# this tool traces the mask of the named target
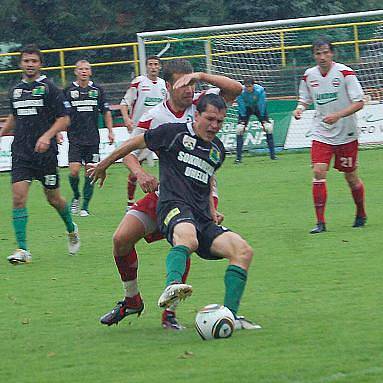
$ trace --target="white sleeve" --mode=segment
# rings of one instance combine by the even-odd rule
[[[122,99],[120,103],[122,105],[127,105],[130,110],[132,106],[137,98],[137,93],[138,95],[137,88],[135,87],[130,86]]]
[[[145,133],[147,129],[138,127],[137,127],[132,131],[131,136],[132,137],[134,137],[139,135]],[[131,154],[135,156],[137,158],[141,157],[139,156],[147,149],[137,149],[131,152]]]
[[[305,72],[305,74],[301,80],[300,82],[299,89],[299,102],[301,102],[308,105],[312,104],[313,102],[312,96],[309,88],[307,85],[307,75]]]
[[[362,101],[364,98],[364,93],[362,88],[356,76],[354,75],[349,75],[345,77],[345,81],[347,92],[350,98],[350,99],[353,103],[355,102]]]

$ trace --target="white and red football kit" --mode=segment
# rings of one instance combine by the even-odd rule
[[[341,118],[334,124],[330,125],[323,122],[323,118],[327,115],[341,110],[346,108],[353,103],[363,100],[364,94],[361,86],[353,70],[345,65],[334,62],[330,70],[323,76],[317,66],[307,69],[300,84],[299,91],[299,101],[308,104],[314,103],[316,111],[313,120],[312,134],[314,140],[333,145],[341,145],[358,139],[358,135],[356,117],[355,113],[349,116]]]
[[[314,116],[312,129],[313,141],[311,153],[312,155],[312,163],[324,163],[329,164],[333,155],[335,155],[335,162],[334,167],[343,172],[352,172],[357,167],[357,143],[358,135],[356,114],[341,118],[335,124],[326,124],[323,120],[325,116],[339,111],[346,108],[355,102],[362,101],[364,97],[362,88],[353,70],[345,65],[334,62],[330,70],[323,76],[317,66],[307,69],[300,84],[299,93],[299,101],[306,104],[310,104],[314,103],[316,111]]]
[[[167,92],[165,82],[162,78],[157,77],[156,81],[152,81],[146,76],[139,76],[132,80],[129,88],[119,104],[124,105],[128,105],[130,116],[136,126],[142,115],[166,99]]]

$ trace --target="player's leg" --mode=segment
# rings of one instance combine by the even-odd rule
[[[247,115],[244,117],[239,117],[236,132],[236,158],[235,163],[239,164],[240,163],[242,162],[242,158],[243,144],[244,134],[246,130],[246,127],[248,123],[250,116],[251,115]]]
[[[365,188],[363,182],[358,176],[357,167],[358,143],[357,140],[353,142],[339,146],[335,154],[336,155],[334,167],[345,174],[345,178],[349,186],[356,208],[355,220],[353,226],[354,227],[362,227],[366,224],[367,217],[365,209]]]
[[[224,305],[232,311],[236,320],[236,329],[260,329],[261,327],[242,316],[238,316],[239,305],[247,282],[248,270],[253,257],[253,250],[245,240],[241,236],[236,233],[228,231],[216,225],[211,225],[205,231],[205,238],[208,238],[207,242],[204,241],[203,246],[206,248],[211,240],[210,255],[228,259],[229,264],[226,270],[224,279],[225,285],[225,290]],[[210,259],[208,254],[207,259]]]
[[[276,160],[277,158],[275,154],[274,140],[273,135],[273,123],[271,122],[265,122],[264,125],[264,127],[266,135],[266,139],[269,151],[270,157],[272,160]]]
[[[186,269],[187,260],[191,253],[198,248],[197,233],[193,215],[189,208],[185,206],[168,205],[162,209],[159,219],[161,232],[165,233],[169,243],[173,246],[167,255],[166,264],[167,277],[166,280],[166,288],[159,298],[158,305],[161,307],[168,307],[177,302],[191,295],[192,291],[192,286],[182,283],[182,279]]]
[[[44,192],[49,203],[56,210],[63,221],[66,227],[68,239],[68,250],[69,254],[74,255],[79,251],[80,247],[80,238],[78,228],[78,226],[73,222],[70,207],[66,200],[62,196],[59,188],[53,188],[48,184],[44,184]]]
[[[79,183],[80,181],[79,174],[81,167],[81,158],[80,147],[70,142],[69,147],[68,155],[69,167],[70,172],[68,178],[73,194],[71,205],[71,210],[72,214],[79,214],[79,199],[80,201]]]
[[[317,222],[316,226],[309,232],[312,234],[316,234],[327,231],[326,230],[325,210],[327,201],[327,186],[326,179],[328,170],[328,166],[331,160],[332,154],[332,146],[317,141],[313,141],[311,151],[311,158],[313,171],[312,190],[313,201],[314,205]]]
[[[13,254],[7,257],[8,261],[13,264],[19,264],[31,262],[32,257],[28,249],[26,237],[26,232],[28,217],[28,212],[26,206],[29,191],[30,181],[24,180],[20,181],[12,182],[13,210],[12,209],[13,222],[13,226],[18,247]],[[14,171],[17,169],[12,169],[12,177],[14,180]]]
[[[49,203],[58,213],[66,226],[68,239],[68,252],[72,255],[78,252],[80,248],[80,238],[77,225],[73,222],[71,212],[70,206],[62,196],[59,189],[60,179],[59,175],[57,172],[57,160],[50,163],[46,163],[44,167],[36,177],[41,183],[43,185],[46,198]]]
[[[113,238],[113,253],[115,262],[123,285],[124,293],[124,299],[118,302],[117,306],[100,318],[101,323],[109,326],[113,324],[116,324],[128,315],[136,314],[140,315],[144,308],[144,304],[141,297],[138,287],[137,271],[138,267],[138,258],[134,245],[148,233],[154,231],[156,224],[148,215],[141,211],[131,209],[124,217],[115,232]]]
[[[83,195],[83,200],[81,209],[80,216],[84,217],[89,216],[89,204],[92,197],[93,196],[94,186],[90,177],[88,177],[85,170],[84,178]],[[83,147],[81,151],[82,157],[86,165],[85,164],[86,171],[89,167],[88,164],[93,164],[99,162],[100,157],[99,156],[99,145],[95,145],[93,146],[87,146]]]
[[[356,208],[355,220],[353,226],[354,227],[364,227],[367,220],[367,217],[365,209],[365,189],[364,184],[357,174],[357,169],[351,173],[345,173],[345,177],[348,184],[350,188],[352,195]]]

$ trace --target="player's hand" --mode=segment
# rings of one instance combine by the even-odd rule
[[[303,110],[301,109],[296,109],[293,111],[293,115],[296,120],[298,120],[302,118]]]
[[[144,193],[148,193],[156,191],[159,183],[156,177],[143,171],[137,174],[137,181],[139,184]]]
[[[50,145],[50,140],[44,133],[37,141],[35,147],[35,152],[42,153],[46,152],[49,149]]]
[[[173,89],[177,89],[188,85],[194,85],[196,81],[200,80],[201,75],[200,72],[196,72],[192,73],[186,74],[182,76],[174,83],[173,88]]]
[[[56,140],[57,144],[61,145],[64,142],[64,138],[62,133],[60,132],[56,134]]]
[[[219,225],[223,222],[224,218],[224,214],[219,212],[220,211],[216,211],[216,219],[215,223],[218,225]]]
[[[104,184],[107,175],[106,173],[106,169],[102,164],[102,162],[100,162],[96,164],[90,163],[92,164],[87,164],[87,168],[86,172],[87,176],[91,178],[92,180],[92,184],[96,184],[98,181],[100,189]]]
[[[124,118],[124,123],[128,130],[128,132],[132,132],[134,127],[134,123],[132,119],[128,118]]]
[[[108,135],[109,144],[111,145],[112,144],[115,142],[115,137],[113,132],[109,132]]]
[[[337,122],[341,117],[338,113],[332,113],[327,115],[323,118],[323,122],[327,124],[331,125]]]

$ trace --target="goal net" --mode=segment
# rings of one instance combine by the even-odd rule
[[[383,102],[383,10],[350,14],[233,25],[142,33],[138,34],[140,62],[144,64],[144,58],[149,55],[158,54],[164,61],[178,57],[188,58],[192,63],[196,71],[204,71],[215,74],[222,74],[241,81],[250,75],[258,83],[265,87],[269,101],[268,105],[269,113],[275,123],[275,140],[278,145],[285,145],[291,122],[291,111],[295,108],[299,81],[305,69],[313,64],[311,45],[316,38],[323,36],[329,37],[336,47],[336,60],[350,66],[356,71],[370,103],[374,104]],[[235,148],[235,129],[237,113],[235,104],[229,111],[223,131],[224,144],[229,151]],[[265,146],[264,136],[257,121],[253,119],[250,124],[248,134],[245,140],[245,147],[250,150]],[[295,138],[289,147],[310,147],[310,140],[300,136]],[[308,136],[309,118],[306,123],[304,136]],[[383,134],[378,143],[383,142]],[[142,64],[141,71],[146,70]]]

